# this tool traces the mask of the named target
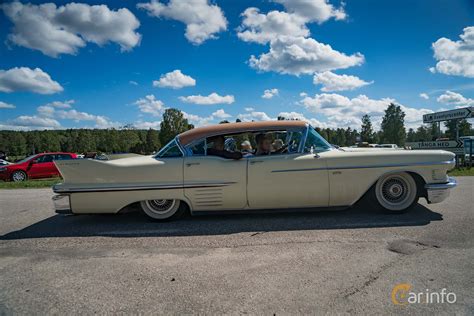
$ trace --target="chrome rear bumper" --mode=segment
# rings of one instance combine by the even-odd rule
[[[54,204],[55,212],[59,214],[72,214],[71,206],[70,201],[70,196],[68,195],[63,195],[59,194],[61,195],[54,195],[52,198]]]
[[[454,178],[450,177],[449,176],[448,181],[449,182],[443,183],[427,184],[426,183],[425,188],[427,191],[427,199],[428,203],[438,203],[443,201],[448,197],[450,193],[450,189],[451,189],[457,186],[457,182]]]

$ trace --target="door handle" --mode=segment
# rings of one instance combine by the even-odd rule
[[[192,163],[186,163],[186,166],[189,167],[195,165],[200,165],[200,163],[196,162]]]
[[[261,163],[264,161],[260,160],[253,160],[249,162],[251,163],[250,164],[254,165],[253,164]]]

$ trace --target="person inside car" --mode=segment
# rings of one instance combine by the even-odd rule
[[[270,155],[271,153],[271,144],[272,144],[270,136],[267,134],[260,133],[255,136],[255,139],[257,144],[257,148],[255,154],[255,155],[259,156],[260,155]]]
[[[269,134],[265,134],[261,133],[262,134],[257,134],[255,137],[257,145],[257,149],[255,153],[256,156],[261,155],[280,154],[286,151],[288,146],[289,145],[284,145],[282,140],[278,139],[272,144],[271,136]],[[273,144],[277,143],[277,142],[282,144],[280,145],[278,149],[274,150],[276,148],[273,148]]]
[[[211,137],[207,139],[207,142],[213,144],[212,147],[207,149],[207,154],[212,156],[216,156],[228,159],[235,159],[237,160],[242,158],[243,156],[241,152],[236,152],[238,151],[233,152],[225,150],[225,140],[224,136],[220,135],[212,137]]]

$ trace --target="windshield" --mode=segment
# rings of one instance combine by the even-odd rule
[[[304,152],[307,153],[327,151],[333,147],[320,135],[317,132],[314,128],[310,126],[308,132],[307,138],[304,147]]]
[[[25,158],[19,161],[18,161],[14,163],[23,163],[28,161],[32,159],[38,155],[32,155],[30,156]]]

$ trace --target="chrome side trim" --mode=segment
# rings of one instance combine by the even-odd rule
[[[330,170],[336,170],[359,169],[379,168],[396,167],[406,167],[413,166],[434,165],[438,165],[451,164],[455,163],[453,159],[449,161],[426,162],[412,163],[406,163],[388,164],[372,166],[359,166],[357,165],[353,166],[335,167],[315,168],[295,169],[273,170],[272,169],[272,173],[283,172],[301,172],[305,171]]]
[[[439,183],[427,184],[425,185],[425,189],[430,190],[442,190],[451,189],[457,186],[457,182],[454,177],[449,177],[447,183]]]
[[[53,192],[58,193],[100,192],[130,191],[151,190],[183,189],[190,188],[198,188],[219,187],[228,186],[233,184],[236,182],[223,182],[221,183],[205,183],[183,184],[156,185],[125,186],[94,187],[86,187],[66,188],[62,188],[58,185],[53,186]]]

